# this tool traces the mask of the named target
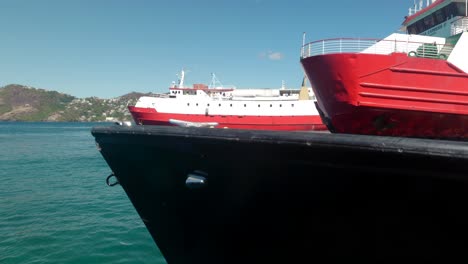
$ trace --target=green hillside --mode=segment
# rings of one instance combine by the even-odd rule
[[[77,98],[73,96],[53,91],[13,84],[0,87],[0,121],[80,121],[84,122],[95,121],[131,121],[131,117],[127,107],[128,104],[134,104],[139,97],[146,94],[133,92],[113,99],[101,99],[96,97],[82,98]]]

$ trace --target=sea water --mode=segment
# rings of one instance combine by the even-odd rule
[[[0,122],[0,264],[16,263],[166,263],[164,259],[121,186],[108,187],[104,181],[110,173],[110,169],[96,147],[94,139],[90,132],[93,126],[109,125],[104,123],[58,123]]]

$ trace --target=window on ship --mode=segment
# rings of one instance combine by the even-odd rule
[[[457,16],[465,16],[465,3],[457,3],[452,3],[421,19],[408,26],[407,29],[409,34],[418,34],[427,30],[433,27],[445,22],[447,20]]]

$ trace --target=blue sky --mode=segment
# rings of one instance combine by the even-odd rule
[[[382,38],[398,30],[413,1],[403,0],[372,1],[368,0],[308,1],[296,0],[140,0],[0,0],[0,33],[0,86],[14,83],[63,92],[80,98],[94,96],[102,98],[113,98],[133,91],[142,92],[165,92],[180,70],[186,68],[186,83],[209,83],[212,71],[224,85],[233,85],[239,88],[279,88],[283,80],[288,88],[299,88],[303,74],[299,59],[303,31],[307,42],[326,38],[347,37]]]

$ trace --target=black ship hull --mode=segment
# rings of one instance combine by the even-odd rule
[[[468,143],[463,142],[305,132],[278,132],[147,126],[93,127],[92,133],[102,154],[136,209],[168,263],[309,263],[313,262],[401,260],[433,261],[439,259],[461,258],[467,261],[468,235],[468,217],[465,212],[468,201]]]

